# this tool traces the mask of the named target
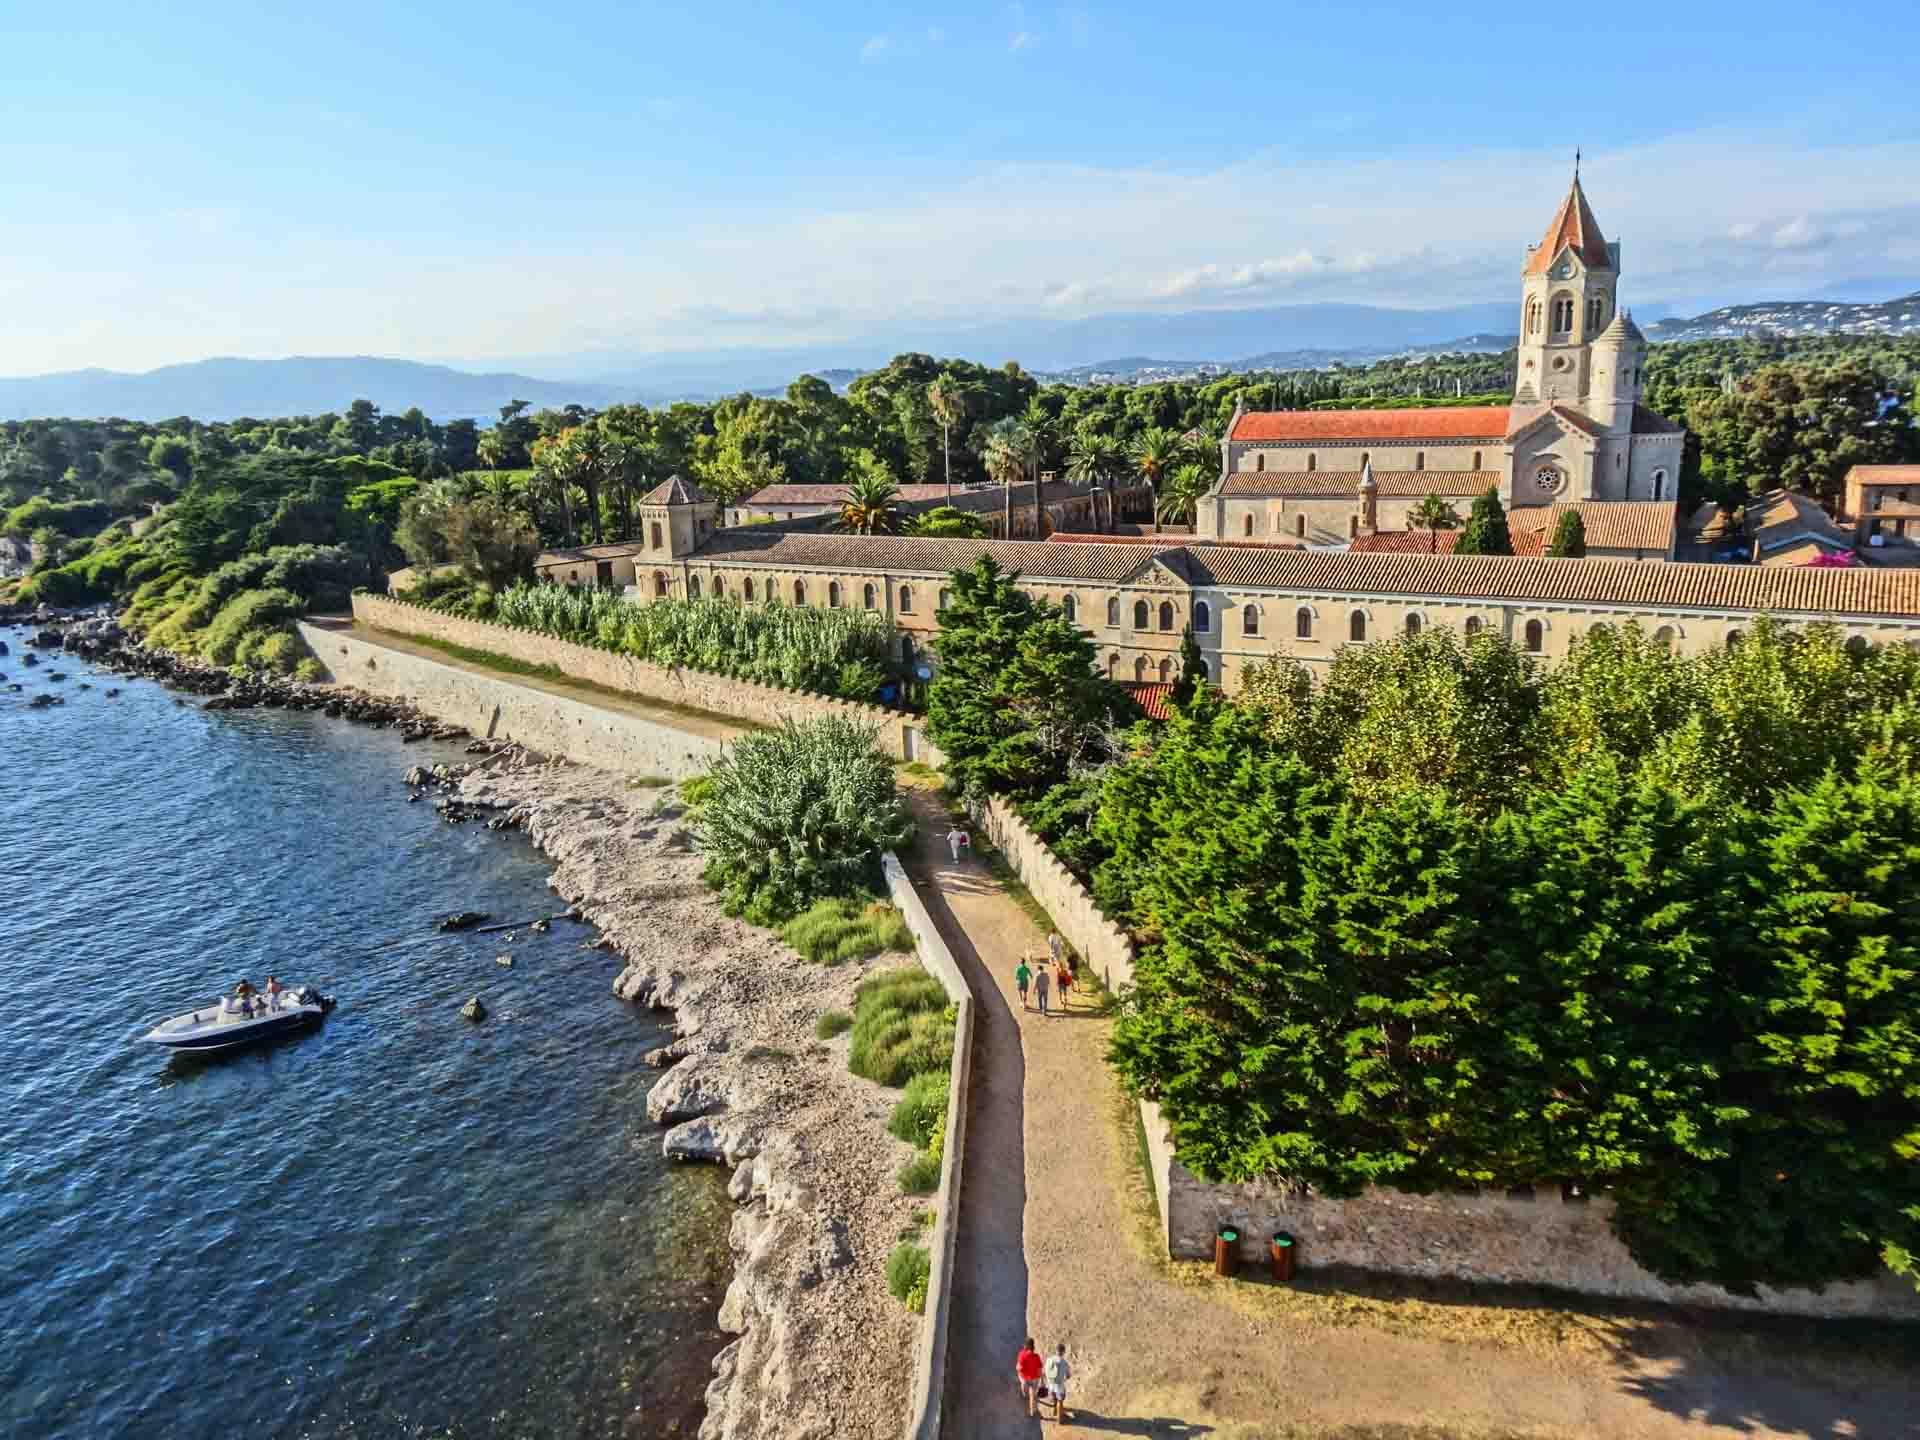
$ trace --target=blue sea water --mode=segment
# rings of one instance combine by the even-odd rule
[[[467,908],[514,920],[559,910],[540,857],[517,835],[446,824],[398,784],[406,765],[460,753],[314,715],[267,711],[208,713],[151,684],[91,672],[73,660],[23,670],[19,632],[0,632],[14,647],[0,670],[26,690],[0,693],[0,744],[8,784],[0,866],[0,1434],[23,1437],[408,1435],[570,1437],[692,1434],[719,1336],[713,1321],[727,1277],[725,1198],[717,1171],[667,1167],[644,1113],[644,1051],[664,1039],[656,1020],[611,998],[609,961],[584,926],[558,920],[548,935],[439,936],[435,916]],[[262,1051],[194,1064],[135,1041],[155,1021],[266,973],[317,984],[340,1003],[321,1029]],[[493,1017],[476,1027],[457,1013],[477,993]],[[26,709],[40,690],[64,691],[64,707]]]

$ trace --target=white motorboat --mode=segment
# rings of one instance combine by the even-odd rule
[[[317,1025],[336,1003],[310,986],[295,986],[281,992],[276,1003],[263,996],[254,997],[249,1007],[229,999],[207,1008],[192,1011],[164,1020],[141,1038],[176,1052],[203,1054],[227,1051]]]

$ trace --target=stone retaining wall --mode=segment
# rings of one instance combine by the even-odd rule
[[[621,773],[659,775],[678,780],[702,773],[721,752],[722,739],[691,733],[639,716],[515,683],[510,677],[485,675],[370,642],[346,630],[301,623],[301,636],[334,681],[377,696],[408,699],[436,718],[464,726],[476,736],[517,741],[533,749]]]
[[[802,721],[830,714],[844,715],[876,729],[882,750],[900,760],[916,759],[938,767],[945,758],[924,736],[924,720],[910,713],[681,668],[665,667],[527,629],[465,619],[386,597],[357,592],[351,599],[355,622],[391,633],[457,645],[535,665],[552,666],[566,676],[617,691],[706,712],[752,725],[774,727],[788,719]]]
[[[975,1004],[964,976],[896,856],[890,852],[882,859],[889,892],[915,938],[923,966],[938,978],[958,1010],[942,1166],[931,1250],[932,1264],[910,1398],[907,1440],[935,1440],[942,1434],[942,1409],[952,1297],[952,1274],[958,1234],[957,1202],[961,1192]]]
[[[1920,1318],[1920,1291],[1888,1271],[1868,1281],[1829,1286],[1824,1292],[1762,1290],[1758,1300],[1741,1299],[1710,1285],[1670,1286],[1637,1265],[1607,1225],[1612,1203],[1603,1196],[1569,1202],[1557,1186],[1539,1186],[1520,1199],[1504,1193],[1414,1195],[1374,1188],[1351,1200],[1332,1199],[1277,1184],[1226,1185],[1202,1181],[1178,1162],[1159,1106],[1143,1101],[1140,1109],[1165,1244],[1175,1259],[1210,1259],[1219,1227],[1230,1226],[1240,1232],[1242,1263],[1264,1263],[1270,1237],[1281,1229],[1295,1234],[1299,1265],[1346,1266],[1389,1274],[1502,1284],[1547,1286],[1617,1298],[1814,1315]],[[1080,882],[1004,801],[996,796],[975,817],[1067,940],[1116,990],[1133,978],[1134,952],[1129,936],[1103,914]]]

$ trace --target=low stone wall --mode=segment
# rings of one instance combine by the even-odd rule
[[[1887,1271],[1870,1281],[1833,1285],[1822,1292],[1765,1290],[1749,1301],[1708,1285],[1672,1286],[1638,1266],[1608,1226],[1612,1203],[1603,1196],[1568,1202],[1556,1186],[1540,1186],[1521,1199],[1503,1193],[1416,1195],[1376,1188],[1348,1201],[1276,1184],[1225,1185],[1202,1181],[1178,1162],[1159,1106],[1143,1101],[1140,1110],[1165,1244],[1175,1259],[1211,1258],[1218,1229],[1228,1225],[1240,1232],[1242,1262],[1264,1262],[1270,1237],[1282,1229],[1295,1235],[1299,1265],[1345,1266],[1389,1274],[1500,1284],[1549,1286],[1597,1296],[1831,1317],[1858,1316],[1920,1318],[1920,1291]],[[1084,887],[1003,799],[995,797],[976,818],[1068,942],[1117,990],[1133,978],[1134,951],[1129,937],[1102,913]]]
[[[358,592],[351,598],[355,622],[392,633],[461,646],[535,665],[552,666],[565,675],[616,691],[703,711],[752,725],[774,727],[789,719],[802,721],[830,714],[844,715],[876,729],[882,750],[900,760],[917,759],[937,767],[945,758],[925,737],[923,719],[905,712],[730,678],[684,668],[668,668],[531,630],[455,617],[387,597]]]
[[[1103,914],[1079,880],[1057,858],[1003,797],[992,797],[975,817],[1020,879],[1054,921],[1064,939],[1099,974],[1110,991],[1132,982],[1134,951],[1128,935]]]
[[[910,1400],[907,1440],[934,1440],[942,1434],[942,1409],[952,1297],[952,1275],[958,1235],[957,1203],[961,1192],[975,1003],[961,971],[896,856],[890,852],[882,860],[889,892],[914,936],[924,968],[936,976],[957,1008],[956,1028],[942,1166],[934,1232],[931,1243],[931,1269]]]
[[[722,739],[698,735],[638,716],[516,683],[511,678],[485,675],[371,642],[346,630],[301,623],[301,636],[334,681],[378,696],[409,700],[434,717],[463,726],[477,736],[517,741],[533,749],[621,773],[659,775],[678,780],[702,773],[721,752]]]

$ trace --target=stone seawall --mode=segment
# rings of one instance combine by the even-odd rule
[[[1759,1299],[1743,1299],[1711,1285],[1670,1285],[1639,1266],[1608,1226],[1612,1203],[1604,1197],[1565,1199],[1557,1186],[1543,1185],[1522,1193],[1413,1195],[1378,1187],[1348,1201],[1318,1196],[1310,1190],[1276,1184],[1216,1184],[1199,1179],[1177,1161],[1160,1107],[1144,1101],[1140,1108],[1164,1241],[1174,1259],[1210,1259],[1220,1227],[1238,1230],[1243,1262],[1263,1262],[1271,1235],[1283,1229],[1297,1237],[1299,1263],[1459,1281],[1548,1286],[1596,1296],[1815,1316],[1920,1318],[1920,1291],[1888,1271],[1868,1281],[1831,1285],[1821,1292],[1761,1290]],[[975,817],[1067,940],[1116,991],[1134,978],[1134,950],[1128,935],[1102,913],[1085,888],[1002,798],[994,798]]]
[[[700,774],[721,751],[722,737],[694,734],[654,720],[452,665],[372,642],[346,630],[302,622],[300,634],[334,682],[380,697],[407,700],[439,719],[464,726],[478,737],[516,741],[534,750],[629,775],[644,774],[680,779]]]
[[[698,710],[756,726],[774,727],[786,720],[802,721],[831,714],[846,716],[876,729],[881,748],[895,758],[940,765],[944,758],[925,736],[923,719],[906,712],[740,680],[684,668],[668,668],[535,631],[451,616],[390,598],[361,593],[352,597],[354,621],[379,630],[483,651],[533,665],[552,666],[566,676],[637,697]]]

